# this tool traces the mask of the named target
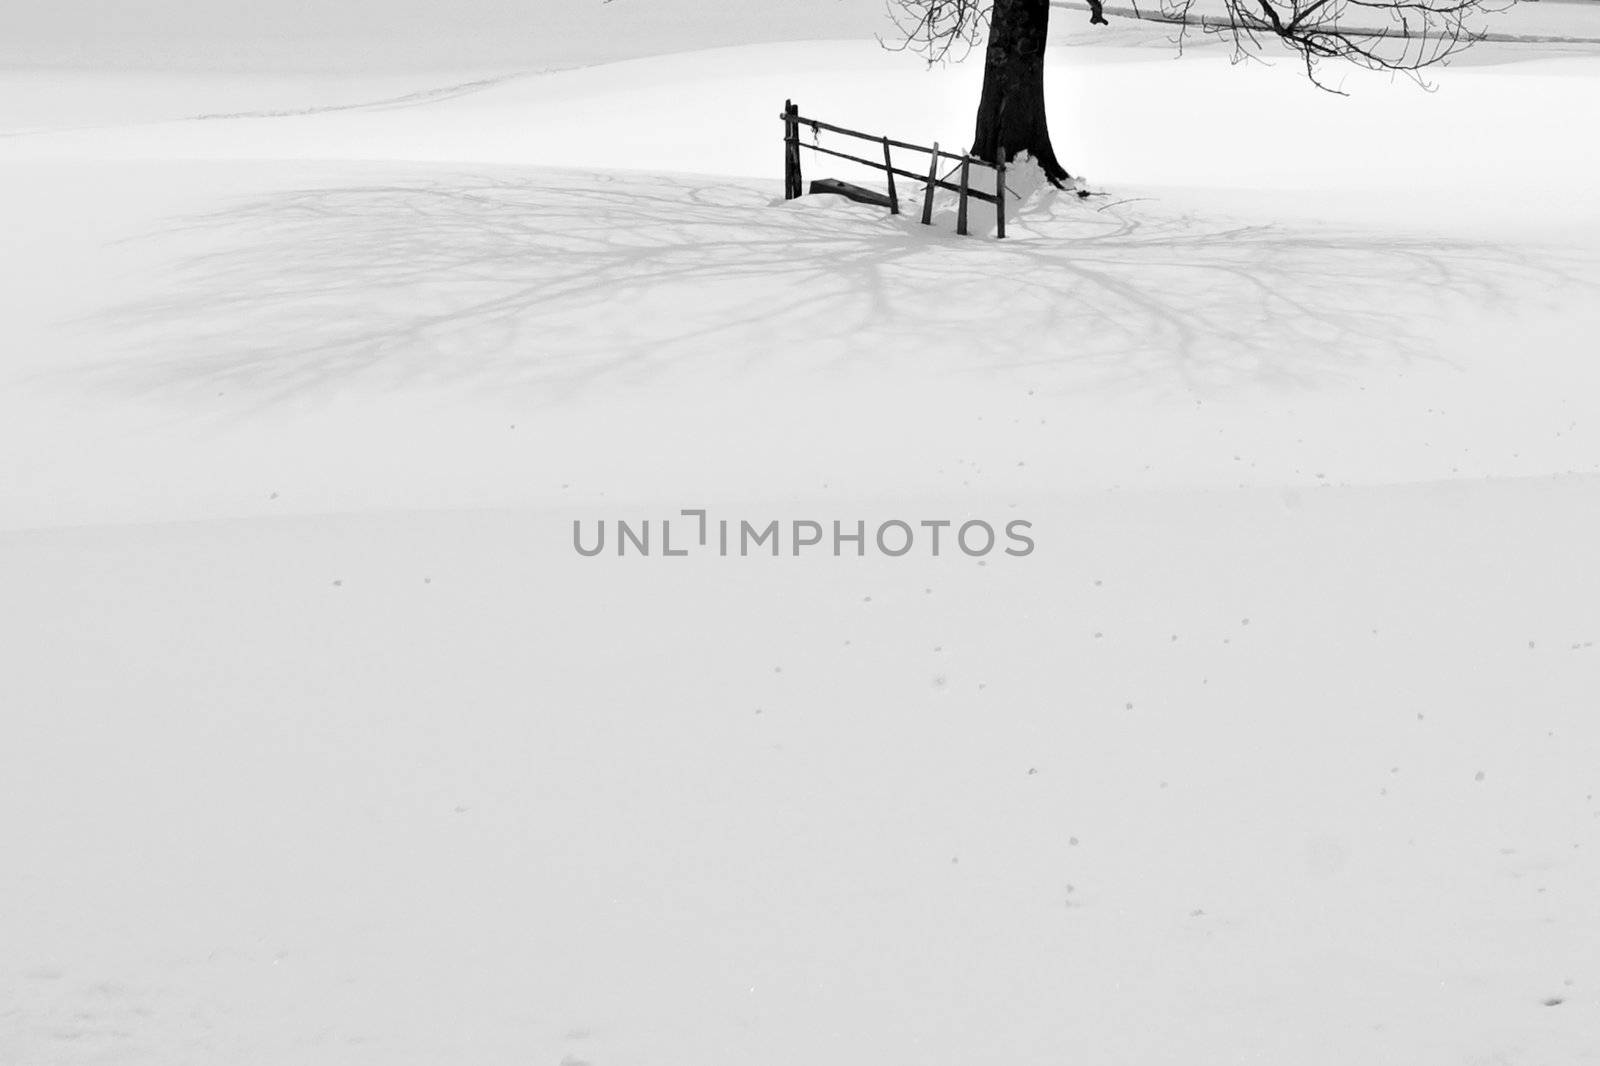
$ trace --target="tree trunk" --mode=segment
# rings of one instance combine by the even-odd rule
[[[988,162],[1010,162],[1018,153],[1029,152],[1055,184],[1071,177],[1055,156],[1047,125],[1043,83],[1044,59],[1050,9],[1049,0],[992,0],[984,82],[973,142],[973,154]]]

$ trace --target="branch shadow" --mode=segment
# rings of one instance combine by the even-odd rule
[[[1032,383],[1063,389],[1312,388],[1376,365],[1442,360],[1436,334],[1465,305],[1491,305],[1572,277],[1553,260],[1487,243],[1222,222],[1174,213],[1146,200],[1102,204],[1063,196],[1023,212],[1007,241],[955,236],[944,204],[932,227],[828,196],[775,204],[762,184],[544,170],[288,191],[182,220],[140,241],[202,236],[212,250],[176,259],[158,297],[109,310],[100,319],[120,337],[119,348],[87,369],[91,386],[127,395],[239,388],[262,403],[416,384],[519,392],[525,400],[554,402],[590,390],[788,369],[846,375],[865,366],[913,375],[1024,373]]]

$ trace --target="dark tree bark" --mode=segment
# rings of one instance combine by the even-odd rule
[[[990,16],[984,82],[978,111],[972,151],[978,158],[991,162],[1009,162],[1020,153],[1027,152],[1040,164],[1049,178],[1058,185],[1070,176],[1057,158],[1048,132],[1043,77],[1050,8],[1049,0],[994,0]]]

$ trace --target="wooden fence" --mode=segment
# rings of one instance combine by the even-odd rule
[[[967,235],[969,200],[975,199],[994,205],[996,212],[996,237],[1005,238],[1005,164],[941,151],[937,145],[925,147],[881,136],[874,136],[802,116],[793,101],[786,101],[782,118],[785,128],[785,199],[795,199],[804,194],[800,150],[803,146],[817,153],[858,163],[886,174],[887,194],[882,194],[831,178],[813,182],[810,191],[834,193],[887,207],[892,214],[900,214],[900,201],[895,178],[904,177],[923,185],[921,224],[931,225],[934,191],[941,188],[958,194],[957,233]],[[800,140],[800,127],[809,126],[817,136],[822,130],[882,146],[882,161],[872,160]],[[928,155],[929,164],[926,176],[894,166],[893,149]],[[987,167],[995,172],[995,193],[989,193],[969,187],[972,166]],[[940,159],[960,164],[959,181],[953,182],[938,177]]]

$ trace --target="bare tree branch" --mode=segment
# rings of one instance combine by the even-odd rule
[[[884,0],[888,15],[898,31],[899,42],[893,43],[878,39],[886,47],[896,51],[909,50],[923,55],[930,65],[964,59],[987,32],[989,4],[984,0]]]
[[[1107,24],[1107,15],[1168,23],[1180,28],[1174,42],[1180,48],[1191,29],[1228,40],[1237,60],[1258,57],[1273,38],[1299,57],[1313,83],[1335,92],[1324,80],[1322,66],[1326,61],[1347,62],[1366,69],[1398,72],[1421,78],[1420,72],[1444,62],[1482,38],[1481,17],[1507,8],[1517,0],[1211,0],[1202,11],[1198,0],[1155,0],[1154,8],[1105,8],[1102,0],[1085,0],[1092,24]],[[885,46],[922,54],[930,64],[963,58],[984,38],[992,0],[885,0],[900,39]]]

